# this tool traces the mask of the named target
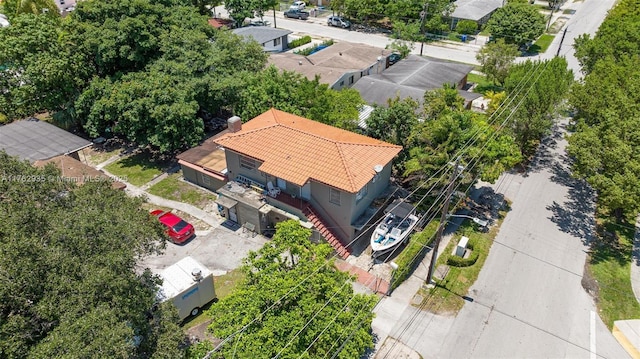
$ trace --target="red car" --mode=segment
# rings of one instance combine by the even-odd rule
[[[157,217],[161,223],[167,227],[167,233],[171,238],[173,242],[179,244],[184,242],[193,236],[195,232],[194,227],[190,224],[178,216],[170,212],[166,212],[158,209],[150,212],[150,214]]]

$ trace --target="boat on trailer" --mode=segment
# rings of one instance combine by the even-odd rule
[[[415,207],[401,199],[397,199],[386,208],[384,217],[374,230],[371,236],[371,245],[373,257],[390,250],[409,239],[409,235],[415,227],[419,219],[415,212]]]

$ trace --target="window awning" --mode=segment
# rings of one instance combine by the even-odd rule
[[[216,203],[226,208],[231,208],[235,206],[238,202],[228,197],[227,197],[220,195],[219,195],[215,202]]]

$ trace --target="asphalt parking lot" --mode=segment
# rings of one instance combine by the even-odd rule
[[[257,235],[253,236],[251,232],[245,233],[242,228],[232,227],[227,227],[223,224],[213,229],[205,231],[197,231],[196,236],[181,246],[167,241],[165,253],[159,256],[149,257],[142,261],[141,265],[145,268],[149,268],[153,273],[157,274],[170,265],[187,256],[192,257],[214,272],[216,276],[221,275],[240,266],[243,258],[251,251],[259,250],[268,240],[265,236]]]

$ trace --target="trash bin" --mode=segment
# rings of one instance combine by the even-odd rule
[[[462,36],[461,34],[461,40],[462,42],[466,42],[467,38],[467,35],[463,34]]]

